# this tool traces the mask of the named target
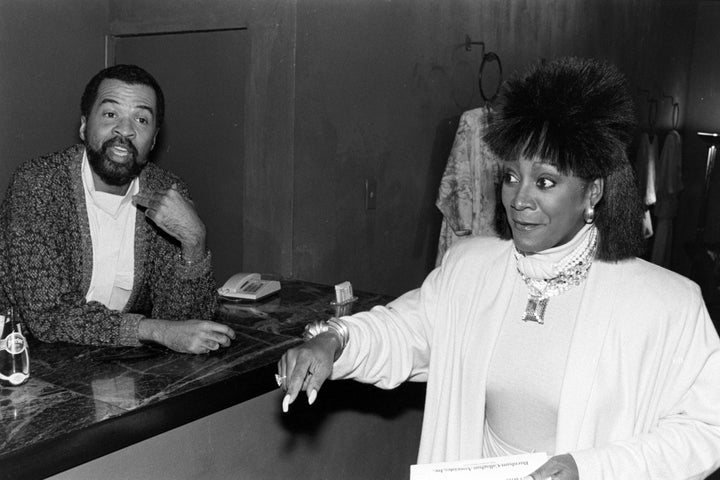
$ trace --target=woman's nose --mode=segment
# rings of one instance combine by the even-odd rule
[[[516,190],[514,195],[511,200],[511,205],[513,209],[520,210],[530,208],[532,208],[534,204],[534,201],[532,197],[529,193],[527,187],[519,186]]]

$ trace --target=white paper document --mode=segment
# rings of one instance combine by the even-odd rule
[[[548,457],[546,453],[533,453],[528,454],[464,461],[411,465],[410,480],[521,480],[547,461]]]

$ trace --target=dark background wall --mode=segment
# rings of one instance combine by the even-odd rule
[[[89,0],[74,0],[65,2],[0,0],[0,191],[4,192],[13,171],[21,162],[34,156],[53,152],[79,140],[78,135],[80,113],[79,101],[85,84],[104,64],[104,36],[107,30],[108,2]]]
[[[627,74],[637,100],[639,121],[647,117],[647,91],[660,98],[662,92],[673,96],[681,107],[680,125],[684,127],[691,115],[688,95],[689,75],[704,76],[703,68],[692,68],[698,2],[689,0],[576,1],[490,0],[419,1],[415,0],[300,1],[162,0],[67,0],[63,2],[0,0],[0,106],[0,187],[3,191],[14,168],[27,158],[59,149],[77,140],[78,97],[88,78],[104,65],[104,36],[226,28],[248,28],[249,56],[244,82],[242,198],[237,208],[243,238],[236,239],[242,262],[236,270],[255,271],[327,283],[350,280],[357,289],[396,294],[419,285],[433,263],[441,219],[433,203],[460,113],[482,105],[476,77],[483,50],[478,44],[466,52],[463,43],[467,34],[500,57],[505,78],[534,60],[565,55],[593,56],[613,61]],[[670,128],[671,102],[659,101],[657,130]],[[377,205],[373,211],[365,208],[365,179],[377,183]],[[222,176],[223,164],[202,163],[198,168],[214,168]],[[704,9],[715,2],[700,2]]]
[[[459,116],[465,110],[483,105],[476,79],[483,48],[466,51],[463,44],[466,33],[500,57],[505,78],[534,61],[568,55],[601,57],[618,65],[627,75],[636,94],[638,89],[677,91],[677,97],[684,97],[695,16],[693,2],[637,1],[581,1],[577,2],[495,1],[422,2],[403,0],[354,2],[349,9],[347,2],[314,1],[299,3],[297,16],[294,246],[293,266],[295,275],[331,283],[348,279],[362,288],[395,294],[416,286],[434,263],[440,216],[433,205]],[[377,210],[364,210],[364,179],[377,179]],[[668,23],[673,23],[672,35],[668,36]],[[645,98],[638,95],[640,108]],[[494,85],[484,87],[492,93]]]
[[[677,248],[675,258],[675,269],[683,273],[689,273],[692,269],[689,259],[681,250],[684,244],[696,239],[704,191],[708,149],[709,145],[698,136],[696,132],[720,133],[720,65],[717,65],[717,53],[720,48],[720,35],[717,30],[720,23],[720,2],[706,1],[699,4],[694,38],[687,98],[687,114],[683,127],[684,151],[683,176],[685,187],[681,200],[681,213],[676,231]],[[706,228],[706,232],[701,241],[709,243],[720,243],[720,179],[717,175],[720,171],[714,170],[712,179]]]

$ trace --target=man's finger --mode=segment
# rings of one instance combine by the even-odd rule
[[[157,211],[153,209],[147,207],[144,213],[146,217],[154,221],[156,221],[157,215]]]
[[[132,197],[133,201],[135,204],[140,206],[147,207],[149,203],[150,199],[146,195],[142,193],[138,193]]]
[[[157,209],[160,203],[155,193],[139,193],[132,197],[135,204],[146,208],[150,208]]]
[[[221,333],[213,333],[213,334],[209,336],[209,339],[221,345],[225,346],[229,346],[231,343],[231,339],[228,335]]]
[[[221,334],[233,339],[235,338],[235,333],[233,329],[225,324],[210,321],[206,324],[208,325],[208,329],[212,332]]]

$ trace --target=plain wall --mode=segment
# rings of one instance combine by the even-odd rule
[[[628,77],[633,93],[638,99],[638,118],[646,114],[647,97],[639,93],[642,88],[658,99],[663,91],[674,94],[683,104],[695,18],[695,2],[646,0],[626,1],[583,0],[579,1],[492,0],[418,1],[414,0],[337,2],[312,0],[297,3],[294,219],[293,224],[293,275],[330,284],[349,279],[358,288],[396,295],[418,285],[434,264],[441,217],[434,204],[459,116],[463,111],[483,105],[476,79],[483,51],[479,45],[466,52],[463,44],[466,34],[500,56],[504,79],[525,68],[528,63],[567,55],[600,57],[616,64]],[[377,209],[365,210],[365,179],[377,180]],[[659,105],[658,129],[668,124],[669,103]],[[495,85],[485,87],[490,94]]]
[[[3,197],[13,171],[23,162],[36,156],[50,153],[79,142],[80,98],[85,85],[94,74],[104,66],[104,38],[107,28],[107,2],[103,0],[48,1],[44,0],[0,0],[0,193]]]

